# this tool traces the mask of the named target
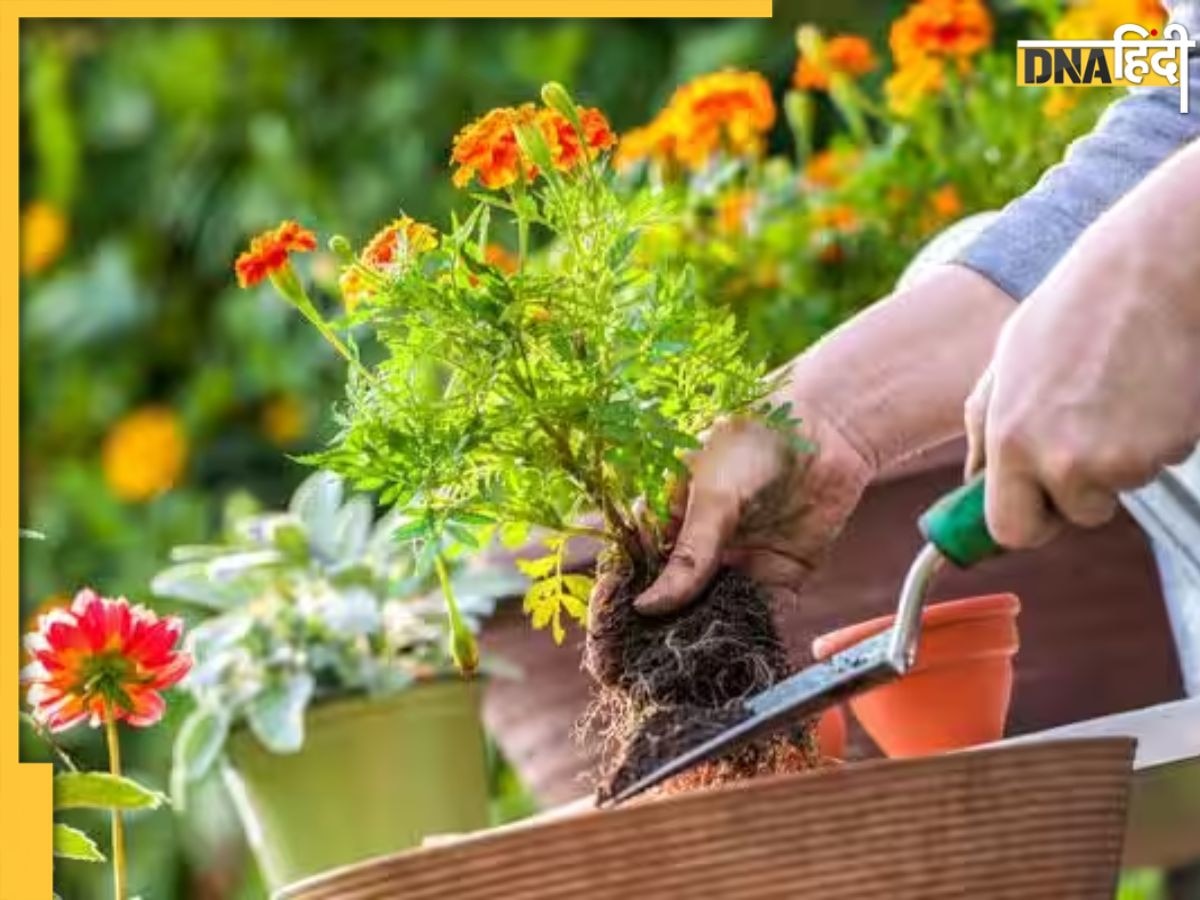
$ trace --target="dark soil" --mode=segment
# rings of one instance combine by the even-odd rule
[[[713,736],[748,715],[742,701],[790,674],[786,651],[774,625],[768,599],[753,581],[732,570],[720,570],[705,594],[680,612],[669,617],[644,617],[635,610],[632,602],[644,585],[629,577],[611,595],[596,597],[583,664],[596,684],[593,703],[583,725],[585,735],[603,745],[597,798],[606,799],[671,758]],[[662,791],[691,790],[765,773],[805,770],[819,763],[811,727],[805,724],[789,732],[748,744],[719,760],[696,767],[667,783]]]

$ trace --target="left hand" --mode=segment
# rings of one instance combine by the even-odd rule
[[[1199,200],[1200,145],[1193,145],[1095,223],[1003,328],[990,368],[966,403],[966,426],[969,440],[968,473],[986,464],[988,474],[986,508],[989,530],[999,543],[1011,549],[1038,545],[1052,537],[1065,520],[1084,527],[1102,524],[1114,515],[1117,491],[1138,487],[1152,479],[1164,466],[1183,461],[1200,440],[1200,268],[1195,247],[1200,246],[1200,216],[1194,210]]]

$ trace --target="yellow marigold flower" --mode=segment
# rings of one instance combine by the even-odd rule
[[[1042,105],[1042,114],[1049,119],[1055,119],[1060,118],[1076,107],[1079,100],[1079,94],[1071,90],[1051,90]]]
[[[862,157],[862,151],[852,148],[836,148],[821,151],[813,155],[805,165],[804,178],[810,186],[832,189],[841,185],[844,181],[860,164]]]
[[[775,123],[776,111],[769,84],[763,76],[755,72],[726,70],[700,77],[680,87],[670,101],[667,121],[674,132],[675,139],[673,153],[682,164],[694,169],[702,168],[717,150],[724,149],[735,155],[760,155],[763,149],[763,136]]]
[[[916,0],[892,26],[889,41],[893,56],[897,64],[902,67],[921,57],[952,58],[962,63],[987,48],[992,41],[993,27],[991,15],[981,0]]]
[[[35,275],[45,270],[57,260],[65,247],[68,233],[68,223],[62,212],[53,204],[43,201],[34,201],[27,206],[21,215],[20,236],[20,262],[21,272],[26,275]]]
[[[1162,6],[1157,0],[1078,0],[1069,5],[1067,10],[1054,26],[1053,37],[1059,40],[1108,40],[1119,26],[1126,24],[1138,24],[1147,29],[1162,28],[1167,20]]]
[[[730,191],[720,198],[717,207],[716,219],[718,231],[726,235],[735,235],[744,231],[747,226],[750,214],[757,198],[756,192],[744,189]]]
[[[382,228],[372,237],[363,251],[361,257],[363,264],[381,270],[395,263],[405,262],[437,247],[438,237],[436,230],[430,225],[418,222],[407,216],[401,216]]]
[[[944,221],[961,215],[963,208],[963,204],[956,187],[952,184],[947,184],[934,191],[929,200],[929,207],[933,214],[940,220]]]
[[[852,78],[860,77],[876,69],[878,61],[869,42],[860,35],[836,35],[816,45],[818,52],[813,54],[804,54],[799,57],[793,78],[794,85],[799,89],[828,90],[831,78],[836,75],[843,75]]]
[[[294,393],[284,393],[270,400],[263,406],[260,417],[260,428],[265,437],[278,447],[285,448],[293,445],[307,434],[309,418],[305,404]]]
[[[114,495],[123,500],[133,502],[145,501],[173,487],[182,475],[187,459],[188,449],[181,423],[173,411],[165,406],[146,406],[127,415],[116,423],[104,440],[102,451],[102,468],[107,485]]]
[[[343,302],[348,312],[353,313],[369,296],[369,288],[362,272],[354,265],[346,267],[338,278],[339,289],[342,295]]]
[[[896,115],[902,117],[911,116],[926,97],[938,93],[944,88],[945,80],[944,64],[938,57],[929,56],[916,58],[907,63],[889,77],[885,85],[888,108]]]

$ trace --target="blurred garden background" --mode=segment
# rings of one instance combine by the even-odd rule
[[[886,60],[889,27],[905,3],[776,1],[773,20],[669,22],[637,21],[25,21],[21,37],[22,357],[21,361],[22,523],[46,536],[22,547],[21,613],[24,620],[64,602],[83,584],[144,601],[172,546],[218,538],[229,508],[280,507],[309,470],[293,459],[330,436],[330,409],[342,393],[344,365],[269,289],[238,291],[230,263],[249,235],[288,217],[327,233],[336,226],[358,245],[401,210],[421,220],[444,221],[466,202],[447,177],[451,139],[462,124],[493,107],[531,99],[545,80],[561,80],[582,102],[603,108],[619,134],[650,120],[682,82],[731,65],[761,72],[779,99],[796,78],[796,28],[804,23],[865,36]],[[791,336],[761,352],[772,359],[785,357],[882,292],[909,254],[942,223],[1013,197],[1093,119],[1105,98],[1095,91],[1083,107],[1013,87],[1008,50],[980,63],[989,99],[952,112],[981,142],[948,141],[912,151],[909,126],[864,126],[891,156],[822,215],[848,240],[822,238],[811,254],[820,271],[752,328]],[[261,897],[261,887],[219,782],[212,778],[181,816],[164,810],[132,820],[134,880],[153,899]],[[127,768],[151,786],[167,787],[173,731],[188,710],[182,698],[172,705],[165,728],[127,736]],[[800,138],[820,148],[844,127],[836,98],[815,89],[804,136],[781,113],[767,137],[769,153],[789,156]],[[1054,27],[1059,3],[993,4],[996,48]],[[57,884],[65,898],[103,896],[105,877],[78,863],[62,863]],[[496,766],[497,819],[528,810],[511,773]],[[308,275],[335,305],[337,270],[333,256],[319,251],[306,261]],[[63,743],[90,767],[103,767],[103,748],[93,734],[77,730]],[[732,298],[761,272],[734,258],[723,281]],[[890,214],[861,200],[888,187],[906,190]],[[890,72],[886,64],[863,68],[862,85],[878,94]],[[24,758],[49,759],[44,743],[25,731]],[[1130,4],[1092,3],[1095,14],[1126,15]],[[903,154],[925,152],[921,169]],[[859,151],[837,144],[842,160]],[[717,208],[737,212],[727,196]]]

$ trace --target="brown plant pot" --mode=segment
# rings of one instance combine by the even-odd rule
[[[332,872],[284,890],[279,900],[495,900],[607,900],[685,898],[760,900],[806,897],[841,900],[881,897],[898,900],[968,897],[995,900],[1111,900],[1122,852],[1133,740],[1107,738],[999,748],[915,760],[879,761],[774,777],[602,811],[582,811],[554,821],[523,823],[442,846],[403,853]]]
[[[889,757],[908,757],[930,755],[995,741],[1003,735],[1013,684],[1012,659],[1020,645],[1015,621],[1021,605],[1014,594],[996,594],[928,605],[923,612],[915,665],[905,677],[851,699],[849,704],[859,722]],[[819,636],[811,646],[815,657],[821,661],[892,626],[894,617],[889,614]]]

